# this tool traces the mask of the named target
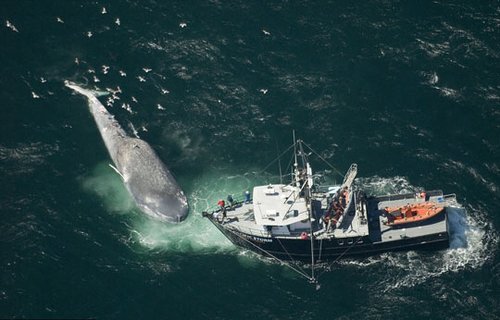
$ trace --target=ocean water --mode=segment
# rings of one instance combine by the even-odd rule
[[[4,0],[0,12],[0,318],[219,319],[381,319],[499,319],[500,310],[499,208],[500,194],[500,7],[497,1],[204,1],[22,1]],[[372,193],[412,191],[423,188],[455,193],[465,209],[450,212],[451,247],[445,251],[387,253],[364,259],[348,259],[320,272],[320,291],[284,266],[233,246],[200,214],[227,194],[240,192],[257,184],[277,181],[278,166],[265,166],[290,144],[292,130],[342,172],[353,162],[359,163],[359,183]],[[149,142],[178,179],[190,201],[190,217],[180,225],[166,225],[148,218],[135,209],[119,178],[108,166],[110,159],[83,98],[72,94],[62,83],[67,79],[92,89],[115,91],[118,99],[100,98],[127,131]],[[328,179],[336,178],[323,163],[312,163]]]

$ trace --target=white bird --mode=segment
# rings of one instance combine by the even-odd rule
[[[115,23],[116,25],[120,26],[121,24],[121,22],[119,18],[116,18]]]
[[[268,31],[264,29],[262,29],[263,34],[267,36],[271,35],[272,34]]]
[[[104,66],[103,64],[102,69],[103,74],[107,74],[109,70],[110,67],[105,65]]]
[[[141,127],[142,131],[147,132],[148,131],[146,127],[144,126]]]
[[[124,71],[120,70],[119,71],[120,76],[125,77],[126,77],[126,73]]]
[[[40,97],[40,96],[36,94],[36,93],[32,91],[31,94],[32,92],[32,97],[35,99],[39,99]]]
[[[93,69],[88,69],[88,71],[86,72],[93,74],[95,74],[95,70]]]
[[[149,68],[143,68],[143,71],[146,73],[148,73],[153,70]]]
[[[92,32],[90,31],[87,32],[87,37],[90,38],[93,36]]]
[[[15,32],[19,32],[17,28],[8,20],[6,20],[6,27],[10,28],[11,30]]]
[[[106,14],[107,12],[106,8],[104,7],[103,6],[101,13],[102,14]]]
[[[179,25],[179,27],[183,28],[187,27],[187,23],[183,22],[182,21]]]
[[[141,76],[138,76],[137,78],[140,82],[144,82],[147,80]]]
[[[163,95],[171,93],[170,92],[170,91],[166,89],[162,88],[161,87],[161,91]]]
[[[60,17],[56,17],[56,21],[59,23],[64,23],[64,22]]]
[[[41,83],[45,83],[48,81],[43,77],[40,78]]]
[[[75,64],[79,65],[79,60],[77,56],[74,61],[75,63]]]
[[[258,90],[263,94],[265,95],[266,93],[267,95],[268,89],[263,89],[265,88]]]
[[[137,103],[139,101],[133,96],[131,97],[133,102]]]
[[[157,106],[158,109],[161,110],[165,110],[165,109],[162,105],[158,103]]]
[[[435,73],[433,73],[429,81],[431,85],[432,84],[436,84],[439,80],[439,78],[437,74]]]
[[[121,107],[126,110],[130,113],[132,113],[132,110],[129,104],[127,103],[123,103]]]
[[[114,102],[114,99],[112,97],[108,97],[107,102],[108,103],[106,103],[108,107],[112,107]]]
[[[100,81],[94,74],[93,81],[96,83],[100,82]]]

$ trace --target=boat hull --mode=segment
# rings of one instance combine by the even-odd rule
[[[428,234],[416,237],[409,237],[388,241],[374,242],[367,236],[344,239],[331,238],[322,240],[318,239],[313,239],[314,255],[315,262],[326,262],[345,257],[364,257],[386,252],[409,250],[437,250],[449,248],[449,235],[447,231],[434,234]],[[311,239],[268,237],[259,237],[252,235],[242,233],[236,230],[227,229],[222,225],[213,221],[215,226],[232,242],[236,245],[265,256],[287,261],[296,261],[311,262]]]

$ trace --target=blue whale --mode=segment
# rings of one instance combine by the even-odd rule
[[[172,174],[148,143],[140,139],[128,136],[115,119],[98,100],[95,92],[84,89],[66,80],[65,85],[75,91],[87,97],[89,109],[93,116],[110,156],[114,163],[114,169],[119,173],[123,180],[126,188],[134,200],[138,208],[146,214],[157,219],[173,223],[178,223],[185,219],[188,213],[188,205],[186,196],[179,186]]]

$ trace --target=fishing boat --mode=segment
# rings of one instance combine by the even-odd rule
[[[384,195],[369,195],[356,185],[357,165],[352,164],[342,179],[342,183],[327,185],[320,185],[309,161],[309,155],[314,154],[327,163],[321,156],[302,140],[296,140],[294,135],[293,144],[287,150],[293,149],[293,166],[290,170],[290,182],[255,186],[252,192],[246,191],[240,200],[229,194],[227,201],[221,200],[213,210],[203,212],[203,216],[210,220],[226,237],[236,245],[283,262],[306,277],[312,282],[316,282],[315,270],[318,264],[333,263],[344,257],[353,256],[365,256],[390,251],[417,249],[441,249],[449,247],[449,238],[447,208],[461,206],[457,203],[455,194],[445,194],[440,190],[422,191],[415,193]],[[311,265],[311,274],[306,274],[298,267],[300,262]]]

